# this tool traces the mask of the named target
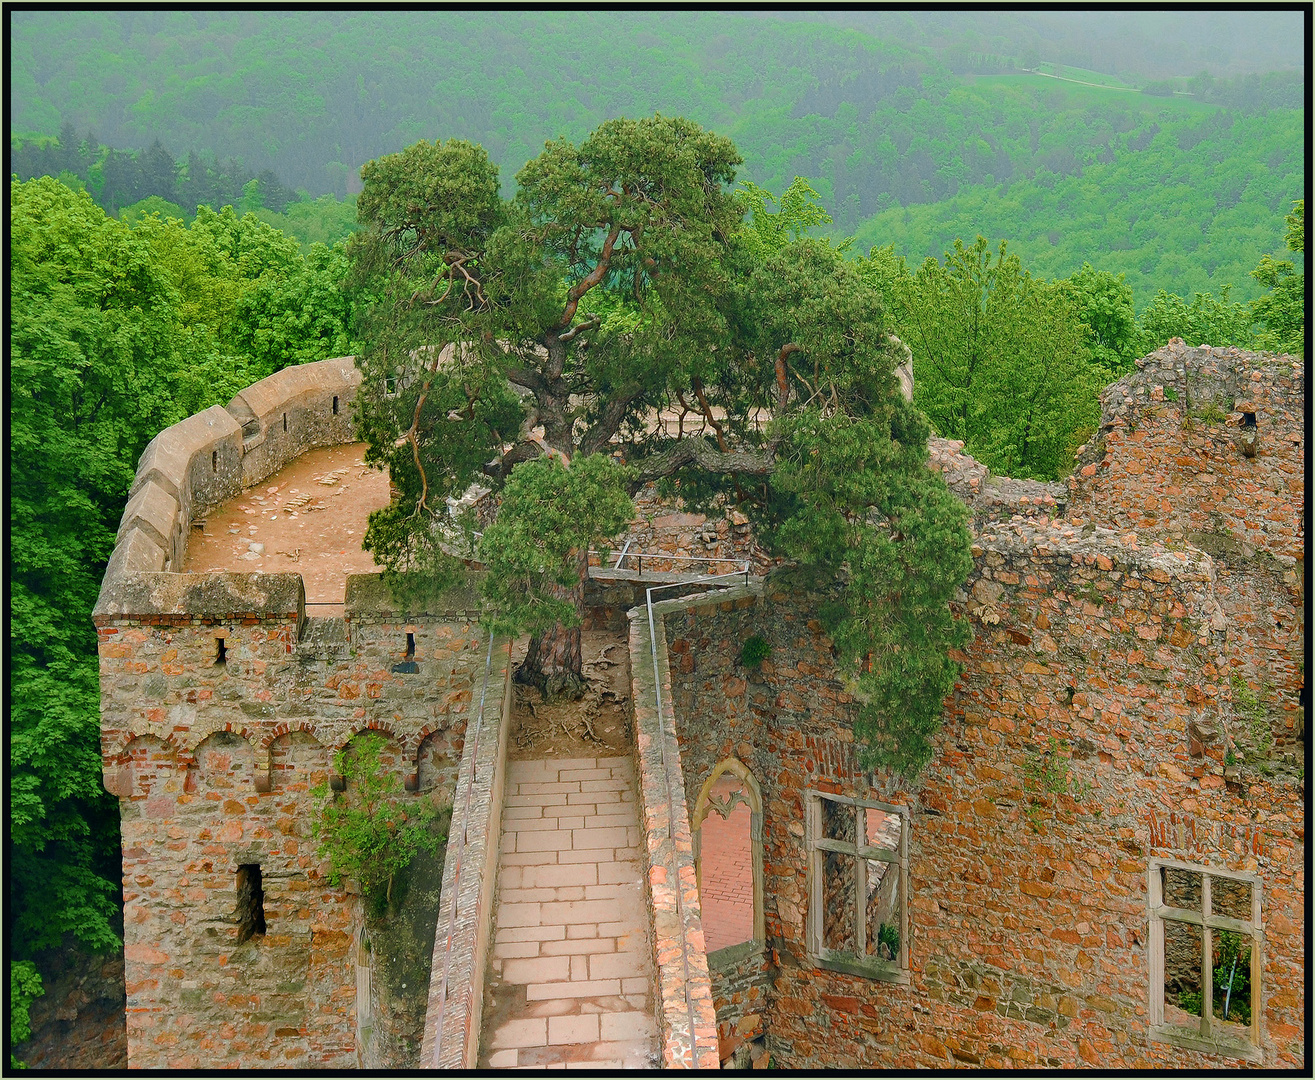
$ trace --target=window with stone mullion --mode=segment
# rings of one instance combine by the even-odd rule
[[[1262,1061],[1259,1030],[1263,935],[1260,928],[1260,881],[1256,878],[1163,859],[1152,860],[1149,893],[1151,924],[1152,1038],[1186,1048],[1230,1052],[1255,1061]],[[1214,983],[1217,932],[1235,934],[1244,940],[1249,954],[1247,965],[1247,1004],[1251,1022],[1245,1027],[1215,1014]],[[1199,1020],[1189,1026],[1181,1018],[1194,1012],[1184,1001],[1188,995],[1180,990],[1172,1018],[1168,1014],[1170,985],[1179,984],[1185,950],[1195,950],[1198,941],[1199,1002]],[[1229,1005],[1233,1005],[1231,980],[1227,989]],[[1236,958],[1231,975],[1236,976]]]
[[[907,898],[904,815],[899,809],[874,802],[810,792],[809,838],[812,881],[810,912],[812,949],[821,963],[857,974],[903,981],[908,964],[907,939]],[[897,876],[889,881],[894,890],[890,923],[880,918],[883,885],[892,868]],[[875,812],[883,829],[879,837],[868,837],[864,825]],[[882,939],[887,926],[895,942]],[[872,842],[880,838],[894,847]]]

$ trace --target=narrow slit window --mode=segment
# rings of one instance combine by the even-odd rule
[[[287,432],[288,428],[287,415],[285,412],[282,416],[282,421],[283,431]]]
[[[339,400],[338,396],[333,396],[332,401],[332,415],[338,415],[339,411]]]
[[[226,640],[221,637],[216,639],[216,659],[215,664],[222,665],[226,664]]]
[[[242,864],[238,867],[236,879],[237,903],[236,918],[239,930],[238,943],[242,943],[254,936],[263,936],[266,932],[266,924],[264,911],[264,897],[261,870],[259,864]]]
[[[212,472],[217,473],[218,469],[218,451],[212,451]]]
[[[406,636],[406,657],[409,659],[414,657],[415,653],[415,634],[408,632]]]

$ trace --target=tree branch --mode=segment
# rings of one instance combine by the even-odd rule
[[[503,455],[499,462],[486,469],[486,473],[506,478],[516,464],[536,458],[543,453],[543,448],[536,442],[528,440],[519,443],[509,451]]]
[[[579,443],[579,454],[586,455],[601,451],[616,432],[634,400],[643,392],[639,383],[631,383],[611,398],[603,408],[598,420],[584,433]]]
[[[665,450],[652,455],[637,463],[638,475],[631,487],[632,492],[651,481],[670,475],[686,465],[695,464],[710,472],[735,475],[765,476],[773,470],[773,455],[769,450],[765,452],[734,451],[724,452],[715,449],[702,438],[690,437],[676,442]]]
[[[581,333],[590,330],[598,328],[601,324],[601,318],[596,315],[590,315],[585,321],[574,326],[566,333],[560,336],[558,340],[564,343],[572,340]]]
[[[504,370],[505,376],[510,383],[531,391],[536,396],[547,393],[548,388],[547,383],[540,373],[529,368],[511,367]]]
[[[564,330],[569,327],[577,309],[580,299],[592,288],[601,282],[608,269],[615,244],[622,230],[622,226],[614,224],[611,228],[603,246],[599,261],[592,272],[581,280],[568,291],[567,304],[557,330]]]

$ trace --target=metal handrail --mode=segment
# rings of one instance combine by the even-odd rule
[[[655,691],[668,814],[667,819],[678,917],[681,933],[684,996],[689,1020],[691,1067],[697,1067],[696,1022],[689,988],[690,982],[689,947],[685,935],[685,912],[682,883],[679,876],[678,854],[674,834],[674,799],[671,786],[671,774],[661,697],[661,679],[658,663],[652,594],[662,589],[740,577],[740,571],[732,574],[710,575],[653,586],[645,590]],[[744,581],[748,585],[750,562],[745,559],[743,571]]]
[[[443,1026],[450,968],[451,952],[465,849],[468,837],[470,800],[475,781],[475,774],[485,709],[485,702],[491,670],[491,660],[494,636],[490,630],[484,678],[474,736],[470,749],[471,768],[462,814],[463,826],[453,876],[453,899],[448,928],[443,970],[440,985],[435,1033],[433,1068],[438,1068],[443,1042]],[[460,1067],[465,1067],[464,1061]]]
[[[626,543],[619,556],[613,568],[614,569],[619,569],[627,554],[633,542],[633,539],[627,539]],[[600,555],[600,563],[602,562],[601,553]]]

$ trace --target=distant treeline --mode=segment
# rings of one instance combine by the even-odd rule
[[[734,139],[746,161],[740,174],[772,190],[784,190],[795,175],[814,177],[839,229],[853,229],[875,212],[953,198],[965,186],[1031,178],[1042,168],[1066,176],[1118,148],[1110,140],[1225,105],[1236,110],[1302,106],[1301,75],[1259,76],[1181,86],[1195,96],[1155,97],[1019,73],[1017,69],[1071,60],[993,35],[972,44],[947,17],[893,15],[880,23],[886,38],[811,23],[725,12],[483,11],[149,11],[28,12],[15,16],[11,60],[12,130],[51,133],[68,120],[117,146],[146,146],[156,139],[180,152],[191,147],[272,171],[291,188],[342,198],[356,189],[361,164],[421,139],[461,138],[480,143],[500,165],[504,190],[513,187],[516,170],[553,138],[579,139],[608,117],[680,114]],[[910,18],[929,49],[898,45]],[[1160,23],[1143,19],[1146,34]],[[1123,85],[1143,86],[1144,74]]]
[[[102,146],[91,130],[80,136],[72,123],[66,121],[56,139],[15,138],[10,145],[10,173],[23,180],[44,176],[66,179],[75,178],[110,216],[117,216],[120,210],[153,196],[180,207],[190,221],[199,205],[217,206],[246,204],[247,208],[261,207],[278,214],[298,198],[297,193],[282,183],[269,168],[255,174],[237,159],[218,159],[192,151],[181,162],[157,140],[146,150],[126,150]]]
[[[1304,73],[1299,71],[1280,71],[1261,74],[1250,74],[1231,79],[1216,79],[1205,71],[1191,78],[1162,80],[1149,82],[1141,89],[1147,95],[1167,97],[1177,93],[1186,93],[1205,103],[1220,105],[1243,112],[1261,112],[1276,109],[1300,109],[1304,107],[1305,93]]]

